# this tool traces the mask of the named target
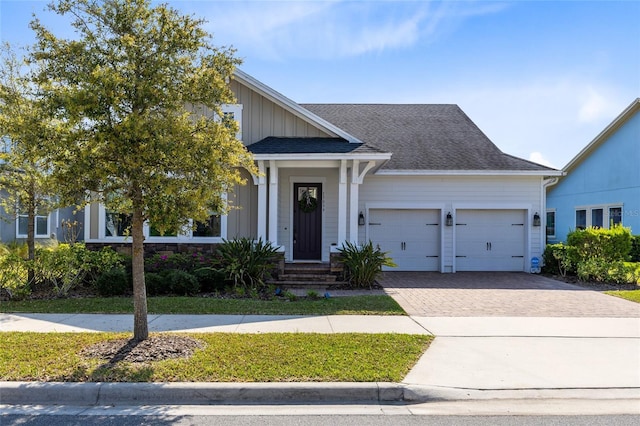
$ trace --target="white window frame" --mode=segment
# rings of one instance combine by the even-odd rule
[[[574,209],[574,225],[577,229],[577,225],[575,222],[575,212],[579,210],[586,210],[586,227],[589,228],[593,226],[592,219],[592,210],[602,209],[603,213],[603,224],[602,229],[610,229],[610,209],[615,208],[620,208],[622,213],[624,211],[624,207],[623,203],[612,203],[610,204],[600,204],[588,205],[576,206]],[[621,220],[620,225],[624,227],[624,219],[621,213]]]
[[[51,214],[47,215],[36,215],[34,218],[34,238],[39,239],[50,238],[50,232],[51,226],[50,222],[51,218]],[[29,236],[25,233],[20,233],[20,218],[27,218],[28,221],[28,215],[23,214],[19,214],[16,217],[15,225],[16,223],[16,238],[26,238]],[[46,219],[46,234],[37,234],[37,222],[39,218],[42,219],[42,218]]]
[[[220,237],[194,237],[191,226],[193,221],[189,220],[189,226],[187,226],[176,236],[151,236],[149,223],[145,223],[143,227],[143,233],[145,237],[145,242],[152,243],[198,243],[211,244],[222,243],[227,234],[227,215],[221,215],[220,233]],[[106,236],[105,228],[106,222],[106,209],[104,205],[100,203],[99,207],[98,240],[105,242],[131,242],[130,236]]]
[[[238,124],[238,131],[235,138],[242,142],[242,118],[243,104],[224,104],[220,106],[223,113],[232,113],[234,119]]]
[[[548,209],[546,210],[545,219],[545,237],[552,240],[556,238],[557,230],[557,214],[556,209]],[[548,225],[546,215],[550,213],[553,213],[554,217],[553,234],[549,235],[546,233]]]

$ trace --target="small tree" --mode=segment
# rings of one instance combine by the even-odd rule
[[[255,172],[253,161],[241,142],[236,140],[237,124],[222,119],[221,105],[235,102],[228,83],[239,60],[235,58],[233,50],[213,47],[210,43],[210,35],[202,29],[203,20],[183,15],[163,4],[152,8],[149,0],[62,0],[50,5],[50,9],[61,15],[70,15],[78,37],[73,40],[59,39],[36,20],[31,23],[38,39],[31,58],[42,67],[38,81],[55,114],[68,123],[71,129],[52,151],[52,170],[63,196],[85,189],[88,195],[86,202],[99,201],[112,211],[132,214],[131,230],[134,301],[134,340],[145,340],[148,332],[143,250],[143,224],[147,221],[160,231],[178,230],[192,219],[203,222],[212,212],[223,213],[227,210],[224,194],[242,181],[238,168],[243,167]],[[206,117],[196,113],[201,105],[215,113]]]
[[[29,71],[8,44],[2,45],[0,69],[0,137],[3,143],[3,149],[0,153],[0,188],[3,192],[0,203],[7,215],[6,220],[18,220],[18,215],[27,215],[27,235],[28,257],[31,262],[35,256],[35,223],[36,215],[47,215],[52,207],[51,180],[46,167],[46,146],[55,142],[56,130],[52,121],[48,120],[42,100],[38,95],[37,87],[32,84]],[[33,271],[29,269],[29,282],[33,281]]]

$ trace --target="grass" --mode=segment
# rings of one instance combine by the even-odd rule
[[[605,292],[606,294],[622,298],[631,301],[638,303],[640,303],[640,289],[636,289],[638,290],[627,290],[607,291]]]
[[[252,314],[275,315],[407,315],[391,297],[382,295],[367,295],[365,296],[351,296],[314,300],[304,299],[291,302],[282,300],[226,299],[195,297],[148,297],[148,313],[153,314]],[[77,298],[42,300],[7,301],[0,304],[0,312],[9,313],[97,313],[120,314],[133,313],[133,299],[128,297],[99,298]]]
[[[307,381],[370,382],[374,381],[391,382],[401,381],[433,340],[431,336],[395,334],[312,334],[294,333],[248,334],[217,333],[188,335],[205,343],[205,348],[197,350],[189,359],[168,360],[137,364],[121,362],[110,365],[96,359],[84,358],[78,354],[85,347],[101,341],[132,337],[122,333],[47,333],[3,332],[3,343],[0,347],[0,380],[10,381],[135,382],[172,382],[176,381],[217,382],[290,382]]]

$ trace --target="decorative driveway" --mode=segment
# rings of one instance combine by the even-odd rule
[[[599,317],[640,318],[640,304],[635,303],[587,289],[534,274],[503,272],[460,272],[453,274],[443,274],[436,272],[384,272],[378,280],[387,294],[393,297],[409,315],[428,317]]]

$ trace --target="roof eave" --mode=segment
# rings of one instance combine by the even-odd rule
[[[391,153],[294,153],[282,154],[274,153],[272,154],[252,154],[254,160],[258,161],[265,160],[301,161],[310,160],[342,160],[340,159],[371,161],[369,160],[380,161],[388,161],[391,157]]]
[[[400,176],[546,176],[562,176],[564,175],[563,171],[555,170],[470,170],[421,170],[386,169],[377,171],[375,175]]]
[[[314,114],[310,111],[302,107],[292,100],[257,80],[239,69],[235,69],[234,74],[234,78],[267,98],[281,107],[302,119],[311,122],[329,133],[333,134],[338,137],[342,137],[352,143],[362,143],[362,141],[320,117]]]

